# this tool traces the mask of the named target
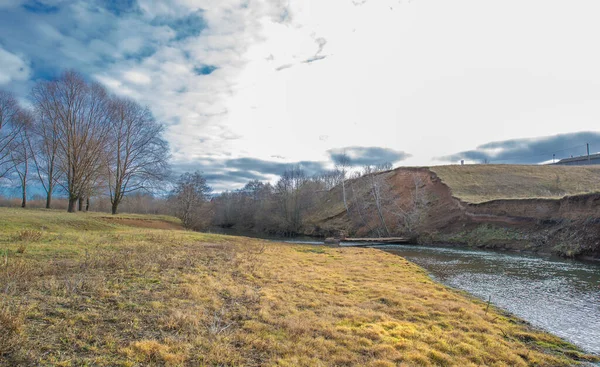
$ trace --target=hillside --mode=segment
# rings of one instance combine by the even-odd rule
[[[600,235],[600,166],[581,167],[500,165],[464,165],[466,166],[404,167],[347,181],[348,212],[343,205],[341,187],[330,190],[306,214],[305,234],[335,236],[342,232],[350,235],[375,237],[398,236],[410,236],[422,244],[450,244],[554,254],[571,257],[600,258],[600,244],[597,240]],[[379,197],[378,209],[374,193]]]
[[[600,192],[600,166],[518,165],[448,165],[444,166],[435,166],[428,168],[433,172],[449,187],[454,197],[469,203],[478,203],[500,199],[561,198],[565,196]]]
[[[142,228],[99,220],[100,214],[68,214],[62,212],[0,209],[0,246],[3,250],[0,273],[0,366],[371,366],[506,365],[571,366],[582,360],[597,360],[554,336],[532,329],[522,322],[431,280],[423,270],[399,257],[373,249],[339,248],[279,244],[239,237],[231,237],[183,231]],[[139,220],[155,221],[167,218],[135,216]]]

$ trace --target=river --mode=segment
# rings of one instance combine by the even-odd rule
[[[442,247],[407,245],[385,245],[376,247],[405,258],[425,268],[435,280],[452,287],[464,290],[486,301],[491,297],[491,303],[540,328],[571,342],[588,352],[600,354],[600,262],[586,262],[533,255],[477,250],[453,247]],[[306,238],[268,238],[273,241],[304,244],[323,244],[320,240]]]
[[[529,322],[533,325],[565,339],[589,352],[600,354],[600,264],[530,255],[441,247],[398,245],[381,249],[399,255],[425,268],[435,280],[455,288],[464,290],[486,301],[491,297],[491,303]]]

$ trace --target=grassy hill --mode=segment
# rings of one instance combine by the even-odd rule
[[[485,304],[432,281],[423,270],[399,257],[373,249],[339,248],[278,244],[245,238],[214,235],[177,230],[149,228],[148,222],[178,224],[174,219],[162,217],[124,216],[108,220],[103,213],[70,214],[57,211],[0,209],[0,366],[373,366],[429,366],[446,365],[529,366],[570,366],[580,359],[594,359],[554,336],[530,329],[525,323],[492,309],[486,310]]]
[[[477,203],[498,199],[553,198],[560,198],[565,196],[595,192],[600,192],[600,166],[516,165],[449,165],[429,167],[445,184],[449,186],[454,196],[466,202]]]

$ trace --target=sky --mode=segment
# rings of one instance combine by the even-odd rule
[[[25,105],[34,82],[54,78],[67,69],[74,69],[105,85],[113,93],[133,98],[150,107],[156,118],[167,126],[166,135],[172,149],[172,163],[177,172],[201,170],[216,191],[240,188],[251,179],[272,180],[291,164],[301,164],[309,174],[333,167],[332,159],[345,151],[356,166],[389,162],[395,165],[427,165],[488,162],[537,164],[584,153],[589,142],[592,152],[600,151],[600,49],[596,44],[600,29],[600,1],[508,0],[503,1],[459,0],[176,0],[172,1],[126,0],[120,1],[0,0],[0,89],[13,91]]]

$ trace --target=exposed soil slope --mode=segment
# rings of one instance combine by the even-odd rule
[[[321,204],[310,213],[306,234],[335,235],[341,231],[358,235],[412,235],[420,242],[470,245],[480,247],[549,253],[572,257],[600,257],[600,167],[523,166],[503,165],[473,165],[424,168],[401,168],[376,174],[382,210],[377,211],[369,176],[349,181],[347,191],[351,204],[348,211],[343,207],[341,188],[331,190]],[[411,218],[417,223],[409,227],[406,222]]]

